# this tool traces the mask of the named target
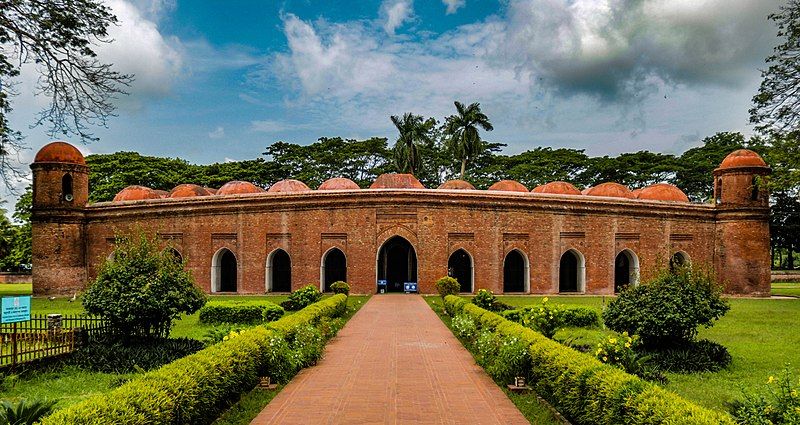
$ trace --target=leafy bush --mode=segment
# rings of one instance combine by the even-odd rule
[[[623,334],[610,336],[606,338],[598,344],[594,354],[597,359],[604,363],[614,365],[629,373],[636,375],[644,379],[657,381],[665,383],[667,380],[666,376],[656,367],[652,365],[650,356],[640,354],[637,350],[639,343],[638,336],[631,337],[626,333]]]
[[[321,299],[323,295],[315,285],[310,284],[291,293],[286,301],[282,302],[281,305],[285,310],[294,311],[302,309],[309,305],[317,302]]]
[[[298,312],[263,326],[259,326],[239,332],[233,337],[138,377],[107,393],[97,395],[57,411],[43,420],[42,425],[81,425],[114,423],[120,425],[149,424],[207,424],[213,421],[221,410],[225,408],[243,392],[251,390],[257,384],[259,376],[269,376],[280,382],[284,382],[296,372],[298,364],[293,361],[293,354],[283,336],[284,330],[293,329],[308,323],[315,323],[325,316],[331,316],[342,312],[346,307],[347,296],[339,294],[309,306]]]
[[[526,380],[530,379],[531,359],[527,344],[520,338],[513,336],[500,337],[500,343],[495,357],[486,371],[500,384],[510,384],[516,376],[524,376]]]
[[[0,401],[0,425],[32,425],[39,422],[43,418],[51,413],[56,401],[29,399],[24,399],[19,401],[15,404],[7,400]]]
[[[695,341],[687,342],[680,345],[645,351],[657,366],[665,371],[681,373],[690,373],[706,371],[717,371],[728,367],[732,361],[732,357],[725,347],[712,341],[706,340]]]
[[[196,352],[204,348],[204,342],[189,338],[180,338],[160,339],[149,338],[123,342],[115,340],[96,340],[78,349],[65,361],[69,364],[73,364],[85,369],[100,372],[121,374],[154,369]]]
[[[306,324],[298,327],[294,330],[292,341],[290,341],[290,346],[295,355],[297,362],[300,367],[306,367],[315,364],[322,354],[325,342],[320,331],[311,323]]]
[[[665,270],[649,283],[628,289],[610,302],[603,315],[606,326],[615,331],[638,335],[646,347],[663,347],[678,346],[694,340],[699,326],[709,327],[729,310],[730,306],[721,296],[721,289],[710,272],[683,267],[673,271]]]
[[[104,262],[95,281],[91,284],[82,298],[83,305],[88,313],[102,316],[107,319],[119,337],[139,336],[168,337],[173,321],[181,315],[194,313],[206,303],[206,295],[195,285],[191,274],[185,270],[182,262],[178,262],[169,251],[159,249],[158,242],[154,239],[150,239],[141,232],[136,235],[126,238],[117,237],[113,258]]]
[[[342,281],[338,281],[333,283],[330,287],[334,294],[340,294],[349,295],[350,291],[350,285],[346,282]]]
[[[225,337],[229,335],[233,332],[237,332],[237,333],[249,328],[249,326],[246,327],[229,324],[224,324],[213,327],[207,330],[204,335],[202,340],[206,346],[215,344],[225,340]]]
[[[768,378],[764,388],[760,391],[743,391],[742,398],[731,402],[729,406],[732,414],[740,424],[769,425],[800,424],[800,398],[796,381],[787,367],[779,378],[772,376]]]
[[[268,301],[210,301],[199,310],[199,322],[209,324],[221,324],[225,323],[236,324],[256,324],[266,321],[268,322],[276,320],[283,316],[284,312],[283,308],[275,304]]]
[[[496,300],[495,295],[490,291],[486,289],[480,289],[472,300],[472,303],[482,308],[489,310],[493,310],[493,305]]]
[[[454,317],[451,323],[451,326],[455,335],[464,341],[470,342],[477,336],[478,330],[476,323],[471,316],[465,314],[461,314]]]
[[[460,285],[456,279],[448,276],[444,276],[437,280],[435,285],[440,296],[444,298],[448,295],[455,295],[459,294],[460,290]]]
[[[578,306],[567,306],[562,308],[562,325],[565,327],[576,327],[587,328],[600,327],[602,323],[600,313],[596,310],[591,308]]]
[[[548,338],[552,338],[558,328],[563,327],[563,306],[549,304],[549,300],[546,296],[542,301],[540,305],[530,308],[526,308],[523,313],[522,324],[541,333]]]

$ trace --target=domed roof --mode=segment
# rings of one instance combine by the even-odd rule
[[[388,173],[380,175],[370,186],[370,189],[399,188],[400,189],[424,189],[425,187],[411,174]]]
[[[438,187],[438,189],[457,190],[475,190],[475,187],[470,183],[466,181],[458,179],[454,179],[445,182]]]
[[[265,191],[261,188],[260,188],[249,182],[239,181],[232,181],[223,185],[223,186],[216,190],[216,195],[248,194],[249,193],[260,193]]]
[[[746,149],[739,149],[729,154],[722,162],[718,168],[748,167],[766,167],[767,165],[763,159],[754,151]]]
[[[271,186],[268,190],[268,192],[273,193],[280,193],[301,192],[310,191],[311,189],[304,183],[298,180],[292,179],[286,179],[277,182]]]
[[[46,162],[67,163],[83,165],[86,165],[85,159],[78,149],[68,143],[61,141],[56,141],[48,144],[41,148],[35,157],[34,162]]]
[[[676,186],[666,183],[657,183],[642,189],[638,194],[638,199],[677,202],[689,202],[687,195]]]
[[[581,194],[583,195],[587,195],[588,193],[592,188],[593,187],[587,187],[582,190],[581,189]]]
[[[217,193],[219,189],[209,187],[205,186],[204,185],[204,189],[205,189],[211,193],[212,195],[217,194]]]
[[[581,195],[581,192],[571,184],[567,182],[559,181],[553,181],[536,187],[530,192],[537,193],[553,194],[576,195]]]
[[[347,178],[337,177],[335,178],[331,178],[327,180],[320,185],[318,189],[321,190],[357,190],[361,188],[354,182]]]
[[[640,193],[642,192],[643,188],[639,188],[632,190],[631,193],[634,199],[638,198]]]
[[[626,186],[613,182],[606,182],[593,187],[585,191],[585,195],[592,196],[613,197],[633,199],[633,196],[630,190]]]
[[[212,194],[206,189],[198,185],[192,184],[182,184],[175,187],[170,193],[170,198],[196,197],[197,196],[208,196]]]
[[[488,188],[488,190],[500,191],[523,192],[528,193],[528,190],[525,186],[518,182],[513,180],[502,180],[495,183]]]
[[[114,202],[125,201],[130,201],[150,199],[159,199],[162,197],[154,190],[144,186],[134,185],[130,185],[117,193],[113,199]]]
[[[169,191],[161,190],[152,190],[157,194],[158,194],[160,198],[168,198],[170,194],[170,192]]]

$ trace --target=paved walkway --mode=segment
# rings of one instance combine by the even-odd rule
[[[528,424],[526,420],[504,393],[474,361],[470,354],[452,334],[420,296],[399,294],[373,296],[326,347],[324,357],[318,365],[301,371],[271,402],[251,424],[429,424]]]

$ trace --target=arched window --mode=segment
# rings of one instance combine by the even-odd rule
[[[584,292],[585,282],[585,261],[583,256],[578,250],[570,249],[563,254],[560,260],[559,269],[559,292]]]
[[[237,292],[237,272],[238,268],[237,264],[237,260],[233,252],[226,248],[221,248],[214,256],[212,260],[212,292]]]
[[[524,255],[519,250],[515,249],[509,252],[504,259],[503,276],[503,293],[514,292],[527,292],[527,282],[528,270],[527,261]]]
[[[468,252],[463,249],[459,249],[451,254],[448,260],[448,276],[455,278],[460,283],[460,292],[469,293],[473,293],[473,268],[472,259]]]
[[[292,286],[291,260],[289,254],[282,249],[277,249],[268,256],[267,263],[267,283],[266,288],[267,292],[291,292]]]
[[[417,259],[415,250],[409,241],[400,236],[394,236],[386,241],[379,250],[377,260],[377,280],[386,282],[386,290],[389,292],[404,292],[404,282],[417,282]]]
[[[716,189],[715,193],[716,193],[715,201],[717,204],[721,203],[723,187],[722,183],[722,179],[721,177],[717,179],[716,184]]]
[[[632,285],[634,286],[638,284],[639,276],[639,263],[638,258],[634,252],[628,249],[625,249],[618,254],[615,260],[614,287],[615,293],[619,292],[625,288]]]
[[[69,202],[73,200],[73,180],[72,175],[68,173],[63,175],[62,180],[62,195],[63,199]]]
[[[172,247],[166,248],[166,252],[171,255],[171,258],[175,260],[175,262],[179,263],[183,263],[183,258],[179,251]]]
[[[670,259],[669,267],[673,271],[678,268],[690,266],[690,259],[687,253],[683,251],[679,251],[674,253]]]
[[[347,266],[345,254],[339,248],[333,248],[327,251],[323,257],[321,274],[322,282],[321,288],[323,292],[330,292],[332,284],[338,281],[347,281]]]

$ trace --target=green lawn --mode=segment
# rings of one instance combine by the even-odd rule
[[[773,295],[777,295],[792,296],[800,298],[800,282],[794,282],[790,283],[773,283],[771,292]]]
[[[0,284],[0,296],[15,295],[28,295],[32,294],[32,285],[23,283],[24,284]]]

